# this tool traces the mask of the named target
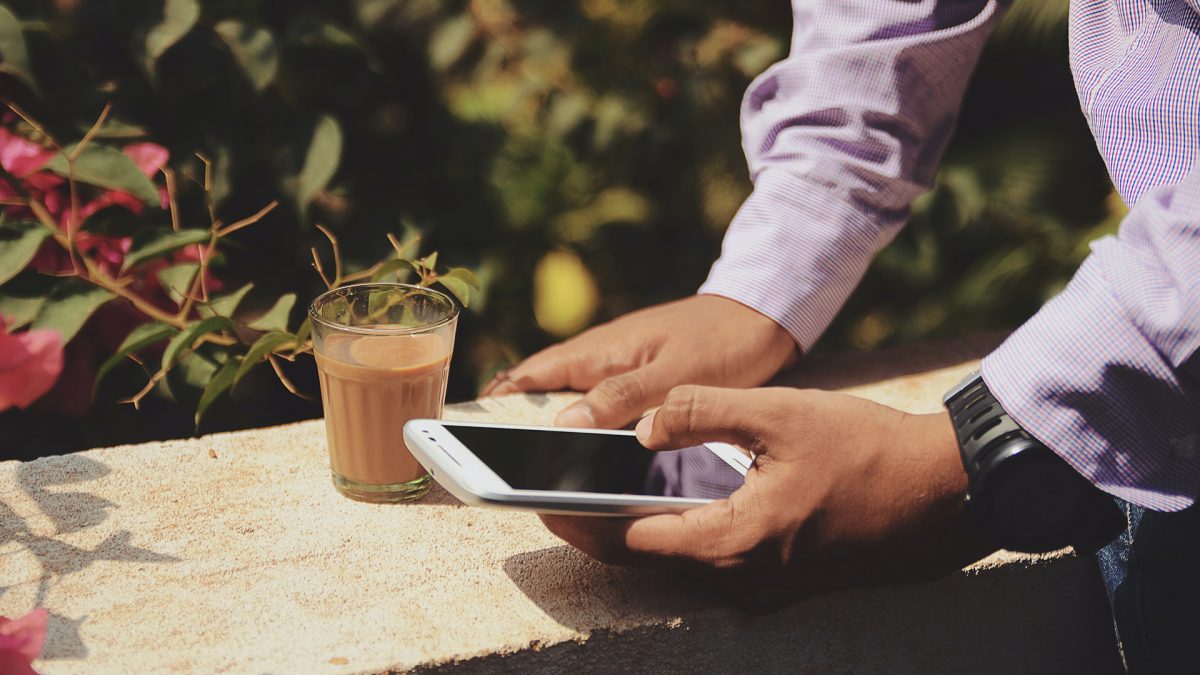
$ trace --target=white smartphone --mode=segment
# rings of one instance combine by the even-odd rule
[[[481,506],[497,506],[571,515],[635,516],[660,513],[678,513],[726,496],[741,485],[752,460],[733,446],[719,442],[678,450],[655,452],[643,448],[631,431],[588,430],[416,419],[404,424],[404,440],[409,449],[435,480],[464,503]]]

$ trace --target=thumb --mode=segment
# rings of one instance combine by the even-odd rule
[[[640,417],[646,409],[659,402],[672,384],[666,369],[652,363],[641,368],[607,378],[597,384],[578,402],[563,410],[556,418],[556,424],[562,426],[604,428],[619,428]]]
[[[647,448],[658,450],[681,448],[707,442],[720,441],[731,443],[756,452],[761,450],[763,433],[768,426],[762,418],[772,404],[764,390],[744,390],[686,385],[671,389],[661,407],[637,425],[637,437]]]

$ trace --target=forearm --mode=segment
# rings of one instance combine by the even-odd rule
[[[1195,355],[1200,341],[1200,170],[1198,166],[1181,185],[1154,190],[1142,198],[1124,223],[1118,237],[1100,240],[1069,286],[984,360],[982,374],[999,401],[1014,419],[1102,489],[1141,506],[1157,510],[1174,511],[1189,507],[1200,493],[1200,359]]]
[[[992,0],[911,3],[878,0],[816,2],[814,10],[797,3],[792,49],[789,57],[756,79],[745,95],[742,112],[743,144],[755,190],[731,223],[721,254],[701,292],[728,296],[769,315],[789,330],[803,350],[812,346],[856,284],[875,253],[892,239],[908,218],[910,200],[929,187],[954,124],[963,93],[979,53],[1005,4]]]

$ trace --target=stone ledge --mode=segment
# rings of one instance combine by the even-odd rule
[[[39,667],[44,673],[211,672],[353,672],[445,668],[469,672],[533,670],[544,672],[655,670],[674,672],[835,670],[840,671],[1116,672],[1120,669],[1095,563],[1064,554],[1032,558],[1001,554],[952,577],[924,585],[852,591],[817,598],[765,618],[744,616],[688,583],[664,573],[604,567],[557,541],[530,513],[466,508],[438,488],[416,505],[380,506],[346,501],[329,486],[322,424],[315,421],[281,427],[98,450],[22,463],[0,462],[0,615],[20,614],[39,604],[53,612],[49,637]],[[970,370],[994,337],[868,354],[827,357],[783,378],[788,385],[836,388],[915,412],[936,410],[941,393]],[[449,418],[546,424],[575,395],[551,394],[487,399],[448,408]]]

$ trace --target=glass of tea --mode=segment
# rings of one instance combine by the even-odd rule
[[[459,308],[449,296],[427,288],[395,283],[373,283],[347,286],[328,291],[314,300],[309,309],[315,357],[319,373],[333,484],[345,497],[368,502],[401,502],[418,498],[429,490],[429,476],[404,445],[402,427],[411,418],[441,418]]]

